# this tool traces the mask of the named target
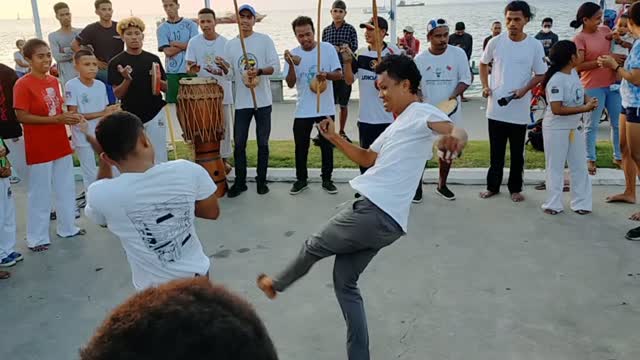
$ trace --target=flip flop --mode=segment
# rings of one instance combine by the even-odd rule
[[[49,248],[49,244],[45,245],[40,245],[33,247],[29,247],[29,251],[30,250],[33,252],[43,252],[48,250]]]

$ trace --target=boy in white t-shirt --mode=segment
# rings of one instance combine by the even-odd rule
[[[310,136],[314,125],[328,117],[335,118],[335,111],[333,88],[333,80],[343,80],[341,65],[335,48],[329,43],[322,42],[318,44],[315,39],[315,31],[313,22],[309,17],[301,16],[292,21],[294,33],[300,45],[291,51],[284,51],[285,64],[283,73],[286,74],[286,81],[289,88],[296,87],[297,95],[295,118],[293,128],[295,144],[296,172],[297,181],[293,185],[290,191],[290,195],[296,195],[307,189],[308,172],[307,167],[307,161],[310,143]],[[331,194],[337,194],[337,189],[331,178],[333,169],[333,147],[327,140],[321,137],[319,141],[322,158],[322,189]],[[311,88],[315,84],[325,84],[326,88],[320,95],[319,112],[317,95]],[[317,69],[317,61],[318,47],[320,47],[321,55],[321,69]],[[293,61],[294,57],[300,58],[300,62],[296,65]]]
[[[232,143],[231,139],[233,108],[233,101],[232,84],[227,75],[229,74],[229,65],[224,59],[227,39],[216,32],[216,16],[214,10],[207,8],[203,8],[198,13],[198,22],[202,33],[197,35],[189,40],[186,53],[187,73],[196,75],[203,78],[214,78],[223,89],[224,93],[223,104],[223,114],[225,126],[225,131],[224,138],[221,142],[221,156],[225,164],[227,172],[231,172],[231,167],[228,162],[228,158],[232,155]]]
[[[275,298],[278,292],[283,292],[308,272],[314,264],[324,258],[335,255],[333,275],[334,290],[347,324],[347,347],[348,359],[370,360],[367,324],[362,297],[357,285],[359,277],[376,254],[382,249],[390,245],[406,233],[409,213],[416,186],[423,172],[424,165],[431,156],[436,133],[444,135],[438,143],[438,149],[444,152],[448,161],[461,152],[467,141],[466,131],[454,127],[447,116],[430,104],[421,103],[418,93],[421,76],[415,64],[409,57],[402,55],[387,55],[377,67],[378,81],[385,110],[399,115],[367,150],[348,142],[336,133],[333,120],[328,118],[322,121],[319,127],[321,134],[358,165],[370,168],[363,174],[351,181],[351,186],[363,196],[349,204],[326,224],[321,231],[309,237],[304,243],[297,257],[279,274],[273,278],[263,274],[257,280],[258,287],[271,299]]]
[[[461,106],[462,100],[461,96],[470,85],[472,81],[471,71],[468,65],[468,59],[463,49],[455,46],[449,46],[449,27],[445,19],[435,19],[429,21],[427,25],[427,39],[429,43],[429,47],[415,58],[415,62],[422,76],[421,89],[426,102],[435,106],[444,101],[455,99],[459,102],[456,111],[450,117],[454,123],[460,124],[462,112]],[[435,192],[447,200],[455,200],[455,195],[446,185],[451,166],[451,162],[439,159],[439,182]]]
[[[510,168],[508,186],[512,201],[517,203],[526,200],[522,194],[523,188],[525,137],[530,117],[531,90],[542,81],[547,68],[543,46],[540,41],[524,33],[524,28],[533,16],[530,6],[524,1],[511,1],[505,8],[505,17],[509,27],[508,31],[490,40],[480,60],[480,76],[483,88],[483,97],[488,98],[487,115],[489,124],[490,158],[491,163],[487,176],[487,189],[479,195],[483,200],[499,194],[503,176],[507,141],[510,146]],[[492,64],[491,77],[489,79],[489,64]]]
[[[188,161],[180,160],[154,164],[154,148],[146,134],[141,120],[129,112],[117,112],[104,118],[98,125],[96,131],[97,146],[101,152],[101,157],[98,180],[90,186],[87,195],[86,216],[99,225],[106,225],[121,241],[131,268],[134,287],[139,290],[175,279],[209,275],[210,259],[205,255],[195,230],[195,218],[216,219],[219,215],[218,201],[215,195],[216,186],[204,168]],[[111,166],[117,167],[121,175],[111,179]],[[88,136],[90,142],[96,142]]]
[[[69,111],[81,114],[87,121],[88,133],[94,136],[96,127],[101,118],[119,109],[119,105],[109,105],[105,84],[96,80],[98,69],[98,60],[90,50],[82,49],[74,53],[74,64],[79,76],[68,81],[65,86],[65,99]],[[74,148],[79,161],[83,176],[83,183],[85,192],[97,177],[96,154],[77,125],[72,125],[71,129]],[[79,200],[84,199],[84,194],[80,194]]]

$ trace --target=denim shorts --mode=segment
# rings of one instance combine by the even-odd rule
[[[621,114],[626,115],[626,121],[632,123],[640,123],[640,108],[638,107],[630,107],[626,108],[622,107],[622,109]]]

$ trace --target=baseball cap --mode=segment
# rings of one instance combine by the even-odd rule
[[[406,26],[403,31],[409,33],[413,33],[415,32],[412,26]]]
[[[388,22],[383,18],[379,16],[378,17],[378,27],[381,29],[387,30],[388,32]],[[360,24],[360,28],[368,28],[373,29],[374,27],[374,18],[372,17],[368,22]]]
[[[445,19],[431,19],[427,24],[427,33],[430,34],[434,29],[444,27],[449,28],[449,26]]]
[[[256,11],[251,5],[247,4],[242,4],[244,5],[241,5],[238,11],[238,13],[239,13],[245,10],[249,11],[254,17],[257,15]]]
[[[455,30],[457,31],[461,30],[465,30],[466,26],[465,28],[465,23],[463,22],[457,22],[455,26]]]

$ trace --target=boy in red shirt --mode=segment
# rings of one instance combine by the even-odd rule
[[[31,72],[17,81],[14,88],[14,106],[18,119],[23,125],[24,130],[25,148],[29,177],[28,191],[27,242],[30,250],[38,252],[47,250],[50,243],[49,232],[49,219],[51,206],[52,186],[55,193],[55,201],[57,209],[57,234],[61,237],[73,237],[87,233],[75,225],[75,187],[73,173],[72,151],[67,136],[65,125],[74,125],[83,120],[82,115],[62,111],[63,101],[56,78],[48,74],[52,60],[51,50],[43,40],[31,39],[24,45],[24,55],[31,66]]]

